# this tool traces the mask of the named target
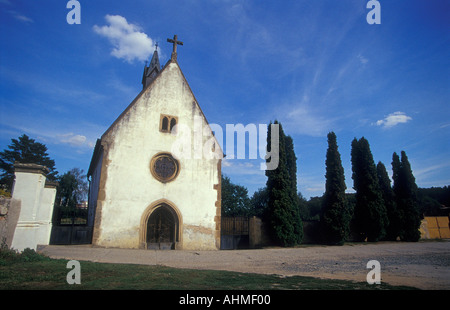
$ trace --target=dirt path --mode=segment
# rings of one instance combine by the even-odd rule
[[[256,250],[216,251],[170,251],[134,250],[107,248],[101,248],[89,246],[44,246],[39,251],[54,258],[85,260],[99,262],[123,263],[161,265],[179,268],[224,270],[253,273],[274,274],[285,276],[299,275],[323,278],[341,279],[364,282],[369,271],[366,267],[369,260],[379,260],[381,267],[381,281],[394,285],[405,285],[425,289],[450,289],[450,240],[441,242],[427,242],[409,243],[391,242],[371,244],[361,244],[330,247],[326,246],[314,246],[294,248],[272,248]]]

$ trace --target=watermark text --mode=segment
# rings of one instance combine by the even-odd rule
[[[67,23],[71,25],[74,24],[81,24],[81,5],[79,1],[75,0],[70,0],[69,2],[68,0],[66,7],[67,9],[71,9],[67,14],[66,19]]]
[[[171,151],[174,156],[179,159],[222,159],[224,155],[220,147],[224,145],[224,136],[226,139],[226,159],[258,159],[258,158],[266,160],[260,166],[260,170],[273,170],[277,169],[279,162],[279,124],[270,124],[270,150],[267,144],[267,133],[268,125],[264,124],[248,124],[244,126],[243,124],[226,124],[225,133],[220,125],[216,124],[206,124],[201,117],[195,116],[193,120],[193,126],[189,126],[181,123],[174,126],[171,132],[176,138],[171,147]]]
[[[381,6],[379,1],[375,0],[371,0],[367,2],[366,8],[372,10],[367,13],[366,19],[367,23],[371,25],[374,24],[381,24]]]
[[[72,270],[68,272],[66,279],[67,283],[71,285],[74,284],[81,284],[81,267],[79,261],[73,260],[71,260],[67,263],[66,268],[68,269],[72,269]]]
[[[375,260],[371,260],[367,263],[366,268],[371,269],[368,273],[366,279],[368,284],[372,285],[373,284],[381,284],[381,266],[379,261]]]

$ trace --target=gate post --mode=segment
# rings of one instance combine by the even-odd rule
[[[12,241],[11,248],[21,251],[28,248],[36,250],[38,244],[45,245],[49,244],[52,225],[52,219],[55,196],[56,196],[56,184],[46,182],[46,176],[49,171],[47,167],[35,164],[25,164],[17,163],[14,165],[15,171],[15,181],[13,189],[13,198],[21,201],[21,209],[19,217]]]
[[[253,249],[258,247],[260,246],[262,242],[261,233],[261,227],[262,223],[261,219],[256,217],[257,216],[254,216],[249,219],[249,247]]]

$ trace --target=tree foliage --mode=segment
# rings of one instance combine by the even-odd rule
[[[418,188],[419,193],[420,205],[421,206],[420,213],[425,214],[431,216],[443,216],[448,215],[444,208],[450,207],[450,186],[443,186],[445,187]]]
[[[324,196],[321,216],[322,230],[324,241],[333,244],[343,244],[349,233],[349,225],[351,217],[351,214],[347,207],[345,195],[346,186],[345,181],[344,170],[342,166],[341,158],[338,150],[337,139],[334,132],[330,132],[328,135],[328,148],[326,156],[326,187]]]
[[[263,218],[267,210],[269,197],[268,196],[268,192],[266,187],[262,188],[261,188],[254,192],[250,200],[251,212],[250,216],[256,216],[260,218]]]
[[[79,203],[83,202],[87,197],[88,185],[86,181],[86,176],[83,170],[79,168],[74,168],[69,171],[65,173],[57,179],[59,184],[57,192],[56,199],[57,204],[63,207],[75,207]]]
[[[54,221],[60,222],[61,218],[87,217],[86,210],[81,210],[76,206],[87,199],[88,186],[85,175],[83,170],[78,168],[74,168],[57,178],[58,185],[55,202]]]
[[[14,178],[14,162],[27,163],[31,163],[45,166],[51,171],[47,176],[47,178],[52,181],[56,181],[57,172],[55,168],[55,162],[49,156],[47,152],[47,147],[43,144],[34,140],[24,134],[17,139],[11,139],[12,142],[4,151],[0,152],[0,168],[3,172],[0,177],[0,184],[10,192],[12,187]]]
[[[399,217],[394,192],[391,186],[391,181],[389,177],[385,166],[382,162],[378,162],[377,167],[377,173],[379,185],[382,195],[385,206],[386,212],[388,219],[388,224],[386,227],[386,233],[385,240],[396,240],[398,235],[399,221]]]
[[[317,197],[319,196],[314,196],[316,197],[310,197],[310,198],[306,203],[307,214],[305,218],[303,219],[308,220],[320,220],[322,212],[323,202],[323,196]]]
[[[356,230],[363,241],[366,237],[370,241],[377,241],[383,238],[386,233],[386,228],[388,224],[388,220],[381,190],[379,184],[376,167],[373,158],[368,141],[363,136],[360,140],[354,139],[352,142],[351,156],[354,186],[356,193],[356,203],[354,213],[354,218]]]
[[[395,194],[399,217],[399,236],[402,241],[418,241],[420,237],[420,231],[419,231],[421,220],[421,216],[419,212],[418,199],[418,189],[411,168],[410,164],[405,152],[401,150],[401,161],[398,156],[394,151],[392,164],[393,170],[393,178],[394,182],[393,189]]]
[[[268,201],[267,219],[273,236],[276,242],[283,246],[290,246],[301,243],[303,232],[302,224],[298,207],[298,202],[296,186],[296,157],[294,153],[292,138],[285,136],[281,123],[276,120],[273,124],[279,126],[278,147],[279,145],[279,163],[277,168],[273,170],[266,170],[267,181]],[[271,145],[272,133],[271,135],[272,122],[268,127],[267,143],[268,147]]]
[[[297,244],[301,244],[303,237],[303,225],[301,217],[301,210],[302,198],[303,198],[299,192],[297,192],[297,158],[294,149],[294,145],[292,137],[288,135],[285,135],[285,141],[286,163],[288,173],[289,177],[289,187],[287,190],[289,193],[292,204],[291,206],[294,224],[294,234],[297,240],[294,242]]]
[[[232,183],[229,177],[222,175],[222,189],[221,193],[222,215],[232,217],[237,216],[250,216],[250,200],[248,196],[248,190],[243,186]]]

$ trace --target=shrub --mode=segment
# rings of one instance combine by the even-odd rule
[[[12,249],[8,249],[6,245],[3,242],[0,248],[0,265],[5,265],[9,263],[22,262],[36,262],[41,261],[50,260],[50,258],[44,255],[38,253],[33,249],[28,248],[24,249],[21,253],[16,250]]]

